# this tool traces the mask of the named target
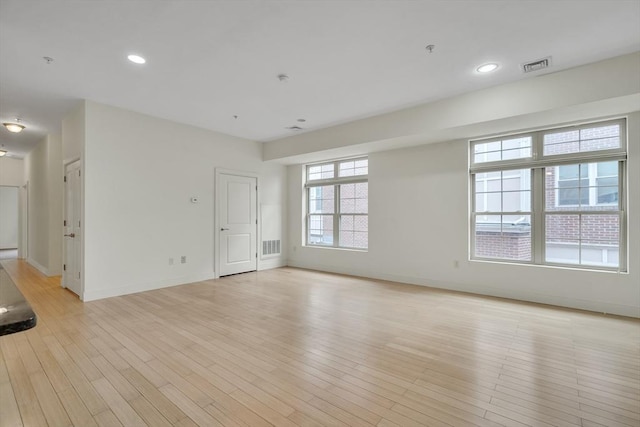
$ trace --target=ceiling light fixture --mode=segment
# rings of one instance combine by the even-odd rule
[[[16,119],[16,123],[3,123],[3,126],[8,130],[13,133],[19,133],[26,128],[25,127],[24,125],[19,124],[20,120],[21,119]]]
[[[498,64],[494,63],[487,63],[477,67],[476,71],[479,73],[488,73],[494,71],[498,68]]]
[[[7,153],[7,151],[1,150],[0,151],[0,157],[2,157],[6,155]]]
[[[145,64],[146,62],[145,58],[142,57],[138,55],[133,54],[129,54],[127,58],[132,62],[138,64]]]

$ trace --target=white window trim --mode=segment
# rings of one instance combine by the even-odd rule
[[[368,156],[362,156],[353,158],[346,158],[304,165],[305,177],[305,213],[304,230],[305,238],[304,243],[306,247],[319,248],[332,248],[334,249],[367,252],[369,248],[362,248],[340,245],[339,239],[340,227],[340,220],[343,214],[340,211],[340,185],[362,183],[368,182],[368,175],[359,175],[339,177],[339,165],[344,162],[351,161],[368,160]],[[309,243],[310,232],[309,234],[310,227],[311,215],[329,215],[333,216],[333,243],[329,245]],[[334,212],[330,214],[311,214],[309,210],[309,194],[312,188],[323,186],[334,186]],[[326,165],[333,164],[334,177],[309,181],[309,173],[310,167],[315,166]],[[368,213],[347,213],[343,215],[356,216],[368,216]]]
[[[521,264],[554,267],[561,267],[582,270],[597,270],[623,272],[627,272],[627,255],[628,245],[625,188],[627,178],[626,169],[627,129],[625,117],[610,120],[590,122],[572,126],[562,126],[509,135],[503,135],[469,141],[469,165],[470,211],[469,248],[470,260],[488,261],[498,263]],[[480,257],[475,255],[475,243],[476,215],[511,215],[506,212],[476,212],[474,178],[477,173],[503,171],[511,169],[532,169],[531,186],[531,240],[532,262],[503,258]],[[618,215],[620,223],[619,252],[619,267],[612,267],[584,264],[547,262],[545,252],[546,214],[552,215],[571,214],[585,215],[600,214]],[[608,210],[546,211],[545,182],[545,167],[549,167],[572,164],[593,163],[617,160],[619,166],[618,177],[619,210]],[[543,155],[544,151],[543,139],[545,134],[567,130],[606,126],[617,123],[620,127],[620,148],[563,154]],[[474,146],[477,144],[532,135],[532,158],[514,159],[482,163],[474,163]],[[596,206],[617,205],[613,204],[600,204]],[[554,204],[558,204],[556,196]]]

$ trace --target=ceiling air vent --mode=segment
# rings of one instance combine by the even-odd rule
[[[547,68],[551,65],[551,56],[545,58],[523,64],[522,67],[524,73],[528,73],[538,71]]]

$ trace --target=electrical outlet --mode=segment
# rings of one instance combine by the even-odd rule
[[[174,258],[169,258],[169,259],[168,261],[169,265],[174,265]]]
[[[185,256],[181,256],[181,263],[183,264],[187,262],[187,257]]]

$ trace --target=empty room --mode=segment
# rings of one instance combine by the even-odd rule
[[[636,0],[125,0],[0,0],[0,427],[115,426],[402,426],[640,426],[640,1]]]

